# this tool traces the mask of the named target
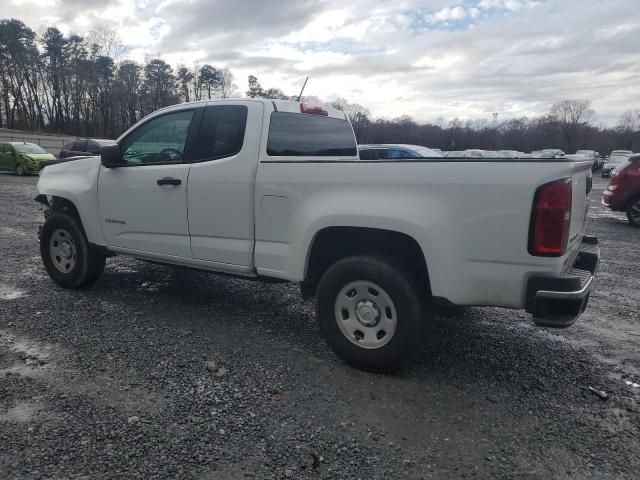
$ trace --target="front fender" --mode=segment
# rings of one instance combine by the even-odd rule
[[[98,156],[85,159],[48,166],[41,172],[37,186],[38,194],[53,197],[63,198],[74,204],[78,213],[89,242],[98,245],[106,245],[100,222],[97,189],[97,183],[100,166],[100,160]]]

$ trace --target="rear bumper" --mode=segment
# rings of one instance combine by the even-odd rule
[[[564,328],[573,324],[585,310],[587,305],[600,259],[600,250],[596,236],[585,236],[573,266],[563,274],[552,276],[534,276],[529,279],[527,287],[526,311],[532,314],[534,322],[538,325],[547,327]]]

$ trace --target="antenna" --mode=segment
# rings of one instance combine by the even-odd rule
[[[308,80],[309,76],[307,76],[303,85],[300,93],[297,99],[297,101],[300,101],[305,88]]]

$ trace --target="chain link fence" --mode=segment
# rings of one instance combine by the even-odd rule
[[[25,142],[37,144],[49,153],[53,154],[57,157],[63,145],[69,141],[74,140],[76,137],[61,135],[41,133],[35,133],[16,130],[0,129],[0,143],[11,142]]]

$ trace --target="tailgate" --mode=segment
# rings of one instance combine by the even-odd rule
[[[573,252],[579,249],[586,226],[587,214],[589,209],[590,195],[592,184],[592,176],[591,163],[587,161],[585,162],[576,162],[571,175],[572,179],[572,204],[571,221],[568,251]]]

